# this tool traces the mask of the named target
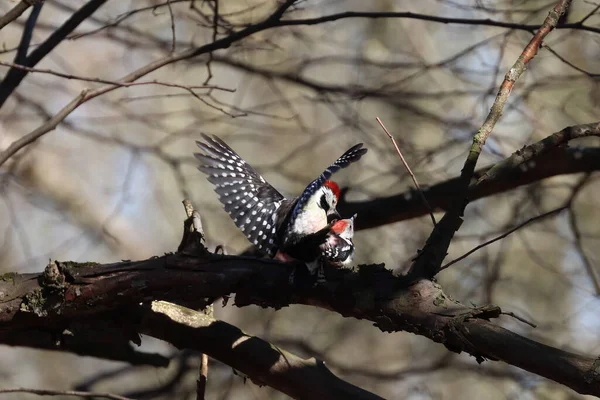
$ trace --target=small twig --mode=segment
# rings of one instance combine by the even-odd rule
[[[156,60],[130,73],[119,80],[117,86],[113,83],[91,91],[85,90],[65,106],[56,114],[37,128],[11,143],[4,151],[0,152],[0,166],[21,149],[57,127],[62,121],[81,105],[92,99],[105,94],[121,87],[123,83],[132,83],[142,77],[167,65],[183,60],[189,59],[216,50],[230,47],[234,43],[261,31],[275,27],[277,22],[283,15],[297,0],[285,0],[271,15],[262,21],[248,26],[226,37],[211,43],[170,54],[165,57]],[[0,90],[0,107],[9,94],[7,93],[4,99]],[[96,0],[98,7],[107,0]],[[189,90],[190,94],[197,96],[193,91]],[[88,4],[97,5],[91,0]]]
[[[498,236],[475,247],[466,253],[442,266],[440,269],[440,271],[445,269],[454,264],[464,259],[470,255],[484,247],[508,236],[523,227],[531,223],[560,212],[570,207],[568,205],[564,205],[560,207],[540,215],[531,218],[519,224],[508,231]]]
[[[76,396],[84,398],[103,398],[111,400],[134,400],[134,399],[127,397],[106,393],[99,393],[80,391],[68,391],[40,389],[18,388],[13,389],[0,389],[0,393],[27,393],[42,396]]]
[[[197,400],[205,400],[205,395],[207,382],[208,366],[208,356],[202,352],[201,357],[201,361],[199,371],[199,376],[197,382]]]
[[[187,218],[188,218],[192,217],[194,210],[194,208],[190,200],[189,199],[185,199],[182,201],[186,214]]]
[[[213,19],[213,30],[212,41],[215,42],[218,36],[219,8],[219,4],[218,0],[214,0]],[[213,60],[213,52],[210,52],[206,64],[208,74],[204,84],[208,84],[213,77],[211,65]]]
[[[167,4],[170,16],[171,21],[172,39],[171,51],[174,52],[176,51],[176,40],[175,21],[174,16],[171,4],[171,0],[167,0]]]
[[[530,326],[534,328],[538,328],[536,324],[529,321],[524,318],[517,315],[512,312],[501,312],[501,314],[510,316]]]
[[[402,162],[407,170],[413,181],[421,198],[429,212],[431,218],[434,226],[437,224],[436,220],[433,214],[433,210],[426,198],[419,185],[416,178],[405,159],[402,154],[394,138],[387,129],[379,117],[376,118],[376,119],[387,135],[391,140]]]
[[[577,224],[577,219],[575,213],[572,208],[569,208],[569,225],[573,233],[574,237],[574,243],[575,247],[579,253],[583,264],[586,271],[592,283],[594,290],[596,296],[600,296],[600,281],[594,268],[594,264],[589,258],[586,254],[582,242],[582,235],[580,230]]]
[[[600,77],[600,73],[595,73],[587,71],[575,65],[571,62],[563,57],[546,44],[542,44],[541,48],[544,48],[554,55],[556,57],[562,62],[574,69],[592,78]]]
[[[599,4],[591,11],[578,22],[578,24],[582,24],[581,25],[596,13],[600,8],[600,4]]]
[[[128,87],[144,85],[156,85],[183,89],[189,92],[195,89],[208,89],[212,90],[215,89],[230,92],[234,92],[237,90],[233,89],[225,88],[212,85],[201,85],[197,86],[191,85],[181,85],[172,83],[156,81],[156,80],[151,81],[133,82],[115,81],[98,78],[93,78],[62,73],[48,69],[33,68],[18,64],[8,62],[0,61],[0,65],[8,67],[36,73],[48,74],[64,78],[69,79],[113,85],[120,87]]]
[[[5,26],[16,19],[31,6],[30,2],[22,0],[15,6],[4,15],[5,16],[0,17],[0,30]]]

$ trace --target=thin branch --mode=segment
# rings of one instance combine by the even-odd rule
[[[471,147],[461,172],[459,186],[453,204],[433,230],[426,243],[423,250],[417,255],[407,275],[416,280],[425,277],[433,277],[439,270],[455,233],[463,222],[462,216],[468,203],[469,186],[474,175],[476,165],[485,143],[501,116],[506,103],[515,83],[524,72],[528,63],[534,58],[543,40],[556,26],[560,18],[567,10],[572,0],[560,0],[549,13],[543,24],[527,45],[510,70],[506,74],[488,115],[478,132],[474,135]]]
[[[596,296],[600,296],[600,280],[595,269],[594,264],[587,256],[582,244],[582,235],[580,230],[577,224],[577,220],[574,209],[571,207],[568,214],[569,216],[569,225],[573,233],[575,241],[575,246],[582,260],[585,269],[593,285]]]
[[[219,49],[228,48],[234,43],[258,32],[275,27],[277,21],[296,0],[286,0],[276,10],[273,14],[261,22],[249,26],[224,38],[200,47],[174,53],[150,63],[136,70],[117,81],[120,85],[132,82],[158,69],[175,62],[187,59]],[[65,106],[49,120],[40,126],[9,145],[7,149],[0,154],[0,166],[4,164],[10,157],[24,147],[38,139],[45,134],[55,129],[67,116],[81,105],[94,98],[114,90],[122,86],[110,84],[92,91],[86,89],[78,96]],[[0,106],[2,103],[0,84]],[[107,0],[97,0],[102,3]]]
[[[172,37],[171,52],[175,52],[176,50],[176,38],[175,21],[171,3],[171,0],[167,0],[167,4],[170,16],[171,24]]]
[[[579,21],[579,24],[582,24],[596,13],[600,8],[600,4],[599,4],[591,11]]]
[[[33,67],[65,39],[65,37],[73,31],[108,0],[91,0],[78,10],[60,27],[54,32],[28,56],[24,64],[29,67]],[[11,69],[5,76],[0,85],[0,108],[4,105],[6,101],[24,78],[27,74],[27,71]]]
[[[413,181],[419,194],[421,199],[427,208],[432,221],[435,228],[437,223],[433,214],[433,210],[420,187],[416,178],[402,154],[394,138],[387,129],[378,116],[376,119],[387,135],[391,140],[402,162],[407,170]]]
[[[0,393],[4,394],[17,393],[25,393],[37,395],[42,396],[74,396],[84,398],[102,398],[112,400],[134,400],[134,399],[127,397],[106,393],[102,393],[79,391],[71,391],[67,390],[63,391],[59,390],[37,389],[24,388],[6,389],[0,389]]]
[[[445,24],[471,25],[500,27],[505,28],[533,32],[543,27],[546,23],[541,25],[529,24],[523,24],[487,19],[454,18],[406,12],[357,12],[349,11],[347,12],[328,15],[320,17],[302,19],[284,20],[279,21],[276,25],[283,26],[308,25],[314,25],[351,18],[362,18],[381,19],[396,18],[420,20]],[[556,29],[571,29],[582,30],[591,32],[600,33],[600,27],[594,26],[587,26],[580,22],[574,23],[562,24]]]
[[[199,377],[198,377],[196,390],[197,396],[197,400],[205,400],[205,395],[207,382],[208,370],[208,357],[205,353],[201,353],[201,361],[199,369]]]
[[[213,85],[183,85],[172,83],[158,81],[126,82],[116,81],[99,78],[86,77],[63,73],[48,69],[33,68],[18,64],[0,61],[0,65],[23,70],[29,72],[54,75],[65,79],[99,83],[113,85],[117,87],[127,87],[149,85],[165,86],[166,87],[179,88],[189,92],[195,89],[204,89],[219,90],[233,93],[237,90]]]
[[[504,233],[475,247],[466,253],[442,266],[439,270],[441,271],[458,262],[466,258],[470,255],[483,248],[491,244],[508,236],[518,230],[532,223],[561,212],[564,210],[569,208],[569,205],[565,205],[531,218],[517,225],[511,229]]]
[[[22,0],[4,15],[0,19],[0,30],[6,26],[6,25],[15,20],[32,5],[32,1]]]
[[[543,161],[543,156],[557,149],[572,140],[585,137],[594,136],[600,137],[600,121],[593,123],[569,126],[537,142],[516,151],[509,157],[494,165],[478,178],[476,182],[470,185],[470,189],[477,187],[489,180],[497,179],[503,175],[509,173],[529,161],[534,159]],[[581,147],[580,149],[574,149],[575,157],[583,156],[586,149]]]
[[[517,163],[506,166],[501,174],[494,174],[479,184],[474,184],[469,187],[469,198],[471,202],[505,192],[555,176],[596,171],[600,171],[600,148],[589,148],[561,146],[552,150],[548,149],[552,153],[539,155],[535,154],[524,158],[522,163]],[[361,230],[374,228],[385,225],[420,217],[429,213],[419,197],[413,195],[411,190],[402,193],[370,200],[358,201],[347,201],[343,196],[337,210],[344,215],[351,215],[358,213],[362,217],[355,222],[355,230]],[[460,184],[459,177],[454,177],[441,182],[429,185],[427,192],[429,201],[433,208],[438,211],[449,210],[453,199]],[[474,173],[476,177],[483,176],[495,166],[491,165],[481,168]]]
[[[572,68],[592,78],[600,77],[600,73],[593,73],[585,70],[575,65],[571,62],[563,57],[546,44],[543,44],[542,47],[549,51],[551,53],[561,61]]]
[[[504,107],[509,97],[516,82],[525,71],[527,65],[536,55],[544,39],[554,28],[557,24],[560,16],[564,14],[570,5],[571,0],[560,0],[551,11],[540,28],[532,38],[516,61],[506,75],[504,80],[501,85],[490,111],[482,126],[474,137],[470,151],[461,174],[461,178],[465,187],[463,193],[465,198],[467,195],[467,188],[473,176],[474,170],[480,154],[485,143],[503,113]]]
[[[501,314],[510,316],[532,327],[533,328],[537,328],[537,325],[529,321],[524,318],[519,316],[512,312],[502,312]]]

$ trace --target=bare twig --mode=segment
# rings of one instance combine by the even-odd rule
[[[261,22],[249,26],[226,37],[198,48],[194,48],[171,54],[148,64],[136,70],[117,81],[120,85],[130,83],[158,69],[175,62],[187,59],[219,49],[230,47],[232,43],[236,42],[263,30],[273,28],[288,8],[292,6],[296,0],[286,0],[267,18]],[[56,115],[37,128],[10,144],[7,149],[0,154],[0,166],[6,162],[9,158],[25,146],[33,142],[45,134],[53,130],[72,112],[82,104],[94,98],[119,88],[119,85],[113,83],[92,91],[86,90],[61,109]]]
[[[408,273],[410,279],[419,279],[425,277],[432,277],[439,272],[443,261],[455,233],[463,222],[462,216],[468,203],[469,188],[474,174],[476,165],[483,148],[488,138],[501,116],[506,103],[515,83],[524,72],[528,63],[534,58],[543,40],[556,26],[560,17],[566,12],[572,0],[560,0],[550,12],[542,25],[530,41],[506,75],[502,83],[488,115],[480,129],[474,136],[469,152],[462,169],[455,199],[450,209],[436,226],[427,241],[423,249],[416,258]]]
[[[0,19],[0,30],[8,24],[16,19],[32,5],[30,1],[22,0],[4,15]]]
[[[207,382],[208,368],[208,357],[205,353],[201,353],[201,361],[199,369],[199,376],[197,382],[197,390],[196,388],[197,396],[197,400],[205,400],[205,395]]]
[[[574,69],[592,78],[595,78],[600,77],[600,73],[595,73],[587,71],[575,65],[571,62],[563,57],[555,51],[549,46],[543,43],[542,47],[547,50],[560,60],[562,62]]]
[[[524,24],[488,19],[456,18],[407,12],[360,12],[348,11],[340,13],[327,15],[319,17],[302,19],[284,20],[279,21],[276,25],[283,26],[306,25],[314,25],[351,18],[362,18],[381,19],[396,18],[420,20],[445,24],[471,25],[500,27],[505,28],[533,32],[545,26],[546,22],[541,25],[529,24]],[[586,31],[600,33],[600,27],[592,25],[583,25],[582,22],[562,24],[557,29],[573,29]]]
[[[574,139],[591,136],[600,136],[600,121],[594,123],[569,126],[537,142],[519,149],[509,157],[496,164],[479,177],[475,183],[471,184],[471,188],[479,186],[486,181],[492,179],[496,178],[513,170],[526,162],[535,158],[540,159],[541,156],[554,150]],[[582,153],[584,151],[580,149],[574,151]]]
[[[504,80],[501,85],[490,111],[483,124],[475,136],[468,156],[461,174],[461,179],[463,179],[464,191],[461,195],[467,196],[466,191],[474,172],[479,156],[486,141],[503,113],[504,107],[509,97],[516,82],[525,71],[527,65],[536,55],[544,39],[554,28],[557,24],[560,16],[564,14],[570,5],[571,0],[560,0],[551,11],[540,28],[532,38],[516,61],[507,73]]]
[[[175,21],[171,3],[171,0],[167,0],[167,4],[170,16],[171,22],[172,37],[171,52],[175,52],[176,50],[176,38]]]
[[[42,43],[33,50],[28,56],[24,63],[27,67],[33,67],[65,39],[65,37],[78,27],[81,23],[87,19],[108,0],[90,0],[80,8]],[[27,74],[27,71],[12,69],[4,77],[0,85],[0,108],[4,105],[6,101],[24,78]]]
[[[215,42],[218,36],[219,20],[219,0],[214,0],[213,13],[213,30],[212,41]],[[208,59],[206,63],[207,72],[207,76],[204,82],[205,85],[213,78],[212,70],[213,52],[209,52]]]
[[[582,244],[582,237],[581,232],[577,223],[577,220],[574,209],[571,207],[568,214],[569,216],[569,225],[573,233],[574,237],[575,246],[580,256],[585,269],[593,285],[596,296],[600,296],[600,279],[597,274],[595,270],[594,264],[587,256]]]
[[[423,202],[427,208],[432,221],[435,227],[437,223],[433,214],[433,210],[420,187],[416,178],[402,154],[394,138],[387,129],[379,117],[375,118],[387,135],[391,140],[401,160],[408,172],[412,179],[421,198]]]
[[[234,92],[237,90],[213,85],[183,85],[153,80],[154,81],[130,82],[123,82],[97,78],[86,77],[63,73],[48,69],[33,68],[18,64],[0,61],[0,65],[23,70],[28,72],[48,74],[71,80],[109,84],[118,87],[127,87],[149,85],[155,85],[183,89],[189,92],[195,89],[203,89],[220,90],[228,92]]]
[[[134,399],[127,397],[106,393],[100,393],[80,391],[72,391],[66,390],[64,391],[58,390],[36,389],[24,388],[17,388],[13,389],[0,389],[0,393],[4,394],[15,393],[25,393],[37,395],[42,396],[73,396],[85,398],[102,398],[112,400],[134,400]]]
[[[511,229],[504,233],[475,247],[466,253],[442,266],[440,269],[440,271],[445,269],[454,264],[466,258],[470,255],[484,247],[485,247],[495,242],[508,236],[518,230],[533,222],[535,222],[552,215],[559,213],[565,209],[569,208],[569,205],[564,205],[562,206],[547,212],[531,218],[517,225]]]
[[[582,24],[595,14],[600,8],[600,4],[599,4],[591,11],[578,22],[580,24]]]
[[[502,311],[501,314],[510,316],[534,328],[538,328],[536,324],[529,321],[524,318],[519,316],[512,312],[506,312]]]

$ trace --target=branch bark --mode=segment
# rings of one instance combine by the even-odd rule
[[[506,159],[496,164],[475,171],[468,189],[468,199],[472,201],[492,195],[504,192],[554,176],[600,170],[600,148],[565,147],[569,140],[589,136],[600,136],[600,121],[595,123],[572,126],[555,133],[540,141],[522,148]],[[400,194],[367,201],[349,202],[342,197],[338,209],[342,215],[352,215],[357,212],[360,217],[355,224],[355,230],[367,229],[426,215],[428,211],[414,191],[410,190]],[[459,187],[460,178],[454,178],[422,189],[434,210],[448,210]]]
[[[32,5],[33,1],[28,1],[22,0],[12,8],[4,15],[0,19],[0,30],[6,26],[6,25],[15,20],[22,14]]]
[[[439,285],[429,280],[420,280],[410,285],[404,277],[397,277],[380,265],[363,266],[356,272],[344,270],[327,270],[327,285],[315,287],[305,281],[289,284],[289,276],[294,266],[270,260],[209,254],[200,246],[192,254],[185,251],[147,260],[106,265],[51,262],[42,274],[6,274],[0,277],[0,343],[15,344],[15,337],[19,338],[17,345],[37,347],[35,341],[29,342],[31,332],[47,332],[59,349],[71,339],[65,332],[77,336],[77,327],[93,321],[117,321],[115,325],[128,327],[117,334],[102,332],[103,339],[127,341],[136,333],[143,333],[168,340],[183,347],[191,346],[189,335],[202,335],[198,332],[191,334],[190,325],[164,330],[165,325],[156,323],[158,317],[127,325],[139,311],[138,304],[149,299],[165,300],[198,308],[215,298],[235,294],[236,306],[255,305],[278,308],[293,304],[306,304],[328,309],[349,317],[368,319],[383,331],[406,331],[425,336],[455,352],[465,351],[480,360],[502,360],[534,373],[554,380],[585,394],[600,395],[600,371],[597,360],[587,356],[573,354],[536,343],[495,325],[487,320],[500,316],[501,309],[496,306],[468,307],[448,297]],[[205,348],[193,347],[227,363],[234,362],[215,350],[212,345]],[[262,369],[246,370],[239,367],[251,377],[267,382]],[[232,348],[230,339],[227,346],[221,343],[221,350],[240,351]],[[268,379],[285,379],[275,374]],[[284,385],[269,380],[268,385]]]
[[[258,385],[268,385],[296,399],[357,399],[374,400],[382,398],[339,379],[320,361],[313,358],[303,359],[254,336],[249,336],[236,327],[185,307],[162,301],[154,301],[148,306],[142,308],[140,329],[142,333],[167,341],[179,348],[194,349],[205,353],[247,375]]]

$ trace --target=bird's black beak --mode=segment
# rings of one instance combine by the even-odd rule
[[[342,219],[341,218],[341,217],[337,211],[335,212],[333,212],[327,215],[327,222],[330,223],[334,222],[334,221]]]

